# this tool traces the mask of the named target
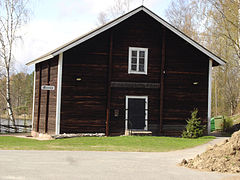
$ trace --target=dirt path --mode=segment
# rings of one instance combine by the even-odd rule
[[[158,179],[169,180],[183,180],[207,180],[205,179],[217,180],[237,178],[235,174],[224,174],[212,172],[204,172],[183,167],[176,165],[184,158],[191,158],[204,151],[209,144],[214,144],[225,139],[223,138],[217,138],[209,143],[194,148],[169,152],[155,153],[147,153],[143,152],[138,153],[134,152],[100,152],[72,151],[74,152],[66,151],[0,151],[0,180],[6,180],[15,179],[19,180],[50,179],[56,179],[60,180],[64,179],[102,179],[106,180],[135,179],[160,180]]]

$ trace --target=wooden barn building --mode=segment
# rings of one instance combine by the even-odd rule
[[[106,133],[106,135],[121,135],[130,130],[151,131],[153,135],[177,135],[184,129],[186,122],[194,108],[198,108],[201,119],[203,124],[209,124],[211,115],[211,75],[213,66],[224,65],[224,61],[165,21],[145,7],[141,6],[134,10],[97,29],[66,44],[28,63],[27,65],[35,64],[33,116],[33,132],[50,134],[77,133]]]

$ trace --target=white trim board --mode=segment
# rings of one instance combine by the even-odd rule
[[[27,66],[39,63],[50,59],[54,57],[52,54],[48,54],[50,55],[43,56],[33,61],[27,63],[26,65],[29,65]]]
[[[56,135],[60,134],[60,121],[61,117],[60,119],[61,111],[61,99],[62,83],[62,74],[63,58],[63,54],[62,52],[59,56],[58,65],[58,70],[57,87],[57,92],[56,109],[56,129],[55,133]]]
[[[145,7],[144,6],[140,6],[134,10],[120,17],[97,29],[90,32],[83,36],[79,37],[68,43],[40,57],[32,61],[27,63],[27,65],[30,65],[38,63],[44,61],[62,53],[68,50],[97,35],[109,29],[125,20],[134,15],[140,11],[143,11],[159,22],[161,24],[174,33],[189,43],[215,61],[221,65],[224,65],[226,62],[221,59],[205,48],[184,34],[173,26],[168,23],[157,15]]]
[[[36,84],[36,65],[34,68],[33,74],[34,72],[34,76],[33,91],[33,100],[32,115],[32,131],[33,129],[34,122],[34,118],[35,104],[35,90],[36,86],[35,88]]]
[[[127,94],[125,101],[125,109],[126,107],[125,114],[125,131],[128,130],[129,130],[128,127],[128,99],[145,99],[145,125],[144,130],[146,130],[147,132],[148,128],[148,96],[128,96]]]
[[[211,103],[212,87],[212,63],[213,63],[211,59],[209,61],[209,67],[208,82],[208,114],[207,118],[208,122],[208,134],[210,134],[211,130]]]

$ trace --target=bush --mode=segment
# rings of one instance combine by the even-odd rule
[[[233,125],[233,119],[229,117],[225,116],[227,117],[224,117],[224,130],[231,128]]]
[[[198,115],[198,109],[194,109],[194,110],[191,114],[191,118],[187,120],[185,121],[187,121],[186,130],[183,131],[182,136],[184,138],[197,138],[203,136],[203,133],[206,126],[202,125],[201,124],[200,118],[196,116]]]
[[[240,124],[236,124],[230,127],[225,129],[225,132],[231,135],[232,134],[235,132],[240,130]]]
[[[230,135],[239,130],[240,130],[240,124],[234,124],[233,126],[233,119],[231,117],[227,117],[227,115],[224,119],[224,131]]]

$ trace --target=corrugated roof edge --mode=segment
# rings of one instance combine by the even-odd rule
[[[141,6],[116,19],[100,27],[96,28],[96,29],[85,34],[65,44],[34,60],[27,63],[26,65],[30,65],[34,64],[50,59],[59,54],[70,49],[91,38],[107,30],[125,20],[142,10],[146,13],[148,14],[164,26],[176,34],[195,47],[201,51],[213,60],[219,64],[222,65],[226,64],[226,62],[217,56],[201,45],[186,35],[170,24],[164,20],[147,8],[143,6]]]

